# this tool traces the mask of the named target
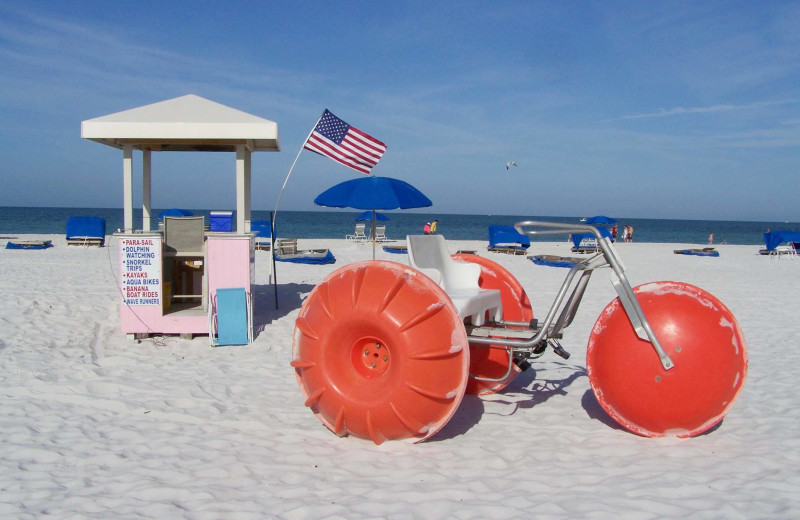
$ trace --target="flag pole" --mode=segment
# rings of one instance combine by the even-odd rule
[[[278,196],[272,218],[271,219],[271,249],[272,261],[270,267],[270,274],[269,279],[271,284],[273,279],[273,274],[275,274],[275,222],[277,218],[279,204],[290,177],[302,151],[309,138],[313,133],[322,117],[321,115],[313,126],[307,137],[303,142],[288,172]],[[277,287],[275,287],[275,292],[276,310],[277,308]],[[277,284],[276,275],[275,277],[276,282]]]
[[[274,281],[273,287],[275,308],[277,311],[279,308],[278,298],[277,281],[277,274],[275,266],[274,243],[274,239],[271,248],[271,252],[270,277],[270,281],[272,281],[271,278],[273,271],[275,276]],[[270,212],[270,223],[271,229],[274,229],[273,224],[273,214],[274,213]]]

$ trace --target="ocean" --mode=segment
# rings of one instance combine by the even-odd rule
[[[800,230],[800,222],[769,222],[652,219],[617,217],[620,229],[625,225],[633,225],[635,242],[695,244],[707,245],[710,232],[714,234],[714,244],[762,245],[764,232],[777,229]],[[390,218],[385,223],[387,236],[391,239],[403,239],[408,234],[421,234],[425,223],[438,219],[438,233],[453,240],[488,240],[488,226],[493,224],[510,225],[523,220],[544,220],[569,223],[580,223],[580,216],[573,217],[443,214],[396,210],[383,213]],[[23,234],[64,234],[68,217],[77,216],[103,217],[106,221],[107,234],[112,233],[123,226],[123,210],[119,208],[90,208],[0,207],[0,234],[5,237]],[[322,211],[280,211],[276,220],[277,237],[297,238],[343,238],[354,231],[354,219],[361,212],[354,210]],[[252,220],[269,220],[271,212],[252,210]],[[134,226],[141,229],[141,210],[134,210]],[[531,239],[551,242],[559,239],[558,235]],[[191,210],[197,215],[204,214],[208,220],[209,210]],[[153,214],[158,215],[161,210],[154,210]]]

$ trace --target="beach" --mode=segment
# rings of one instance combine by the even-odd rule
[[[664,279],[692,283],[712,293],[733,311],[746,338],[750,361],[748,378],[737,403],[719,426],[693,439],[642,438],[622,429],[601,409],[590,388],[585,365],[587,339],[600,312],[616,295],[605,271],[596,272],[562,344],[573,355],[566,361],[549,351],[503,391],[483,399],[467,395],[446,427],[423,443],[387,442],[378,446],[364,439],[334,436],[304,404],[291,362],[293,326],[303,300],[324,276],[348,263],[372,258],[371,244],[354,244],[338,239],[300,239],[300,249],[330,248],[337,260],[333,265],[277,264],[279,308],[275,310],[267,252],[256,252],[254,298],[256,339],[251,345],[211,348],[207,337],[158,336],[137,341],[120,333],[118,239],[109,237],[104,248],[66,246],[63,235],[19,235],[24,240],[53,240],[53,248],[34,251],[0,249],[0,370],[2,442],[0,446],[0,514],[5,518],[140,518],[243,519],[398,518],[402,519],[485,518],[795,518],[800,516],[800,389],[792,371],[800,361],[797,345],[797,296],[800,292],[800,259],[760,257],[757,245],[720,245],[718,258],[677,255],[672,252],[697,244],[625,243],[617,245],[632,285]],[[449,251],[474,250],[507,268],[519,279],[532,301],[535,317],[545,315],[568,270],[534,264],[525,257],[488,253],[486,240],[449,240]],[[568,242],[536,242],[529,253],[571,256]],[[407,263],[407,256],[387,253],[378,248],[377,258]]]

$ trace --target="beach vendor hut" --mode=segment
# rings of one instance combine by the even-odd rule
[[[123,151],[124,228],[117,233],[120,249],[121,327],[123,333],[203,334],[218,338],[230,330],[228,314],[222,307],[223,302],[237,300],[230,309],[240,309],[239,295],[245,303],[246,339],[238,331],[234,335],[239,343],[251,341],[252,335],[252,309],[250,297],[254,275],[254,234],[250,233],[251,203],[251,153],[257,151],[280,151],[277,123],[214,102],[195,95],[188,95],[84,121],[81,126],[82,137]],[[236,205],[235,212],[212,216],[209,230],[202,216],[165,217],[163,230],[152,231],[151,210],[151,158],[152,152],[235,152]],[[133,150],[141,152],[142,212],[142,229],[133,229]],[[216,220],[223,217],[230,219],[227,225]]]

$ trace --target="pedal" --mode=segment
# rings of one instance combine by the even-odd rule
[[[565,350],[558,341],[551,338],[549,342],[555,353],[564,359],[569,359],[570,353]]]
[[[514,357],[513,360],[514,364],[521,369],[522,372],[527,371],[530,367],[531,369],[531,364],[525,359],[517,357]]]
[[[564,359],[569,359],[571,354],[565,350],[559,345],[553,347],[554,352],[558,355]]]

